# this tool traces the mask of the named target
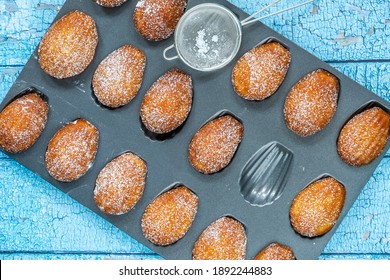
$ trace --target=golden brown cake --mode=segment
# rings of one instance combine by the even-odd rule
[[[48,118],[49,106],[37,93],[30,93],[16,99],[6,106],[0,114],[0,147],[9,152],[16,153],[24,151],[31,147],[38,139],[45,127]]]
[[[159,78],[151,87],[145,95],[140,110],[140,116],[143,123],[148,130],[157,134],[165,134],[173,131],[185,122],[191,110],[192,102],[192,80],[189,75],[176,69],[172,69]]]
[[[244,227],[241,223],[234,219],[229,217],[222,217],[209,225],[200,235],[193,248],[193,260],[245,260],[247,239]]]
[[[290,210],[290,220],[294,230],[303,236],[312,237],[320,236],[330,231],[338,219],[343,208],[345,199],[345,189],[343,185],[332,177],[328,177],[314,182],[300,192],[293,201]]]
[[[116,7],[120,6],[128,0],[91,0],[104,7],[110,8],[115,7]]]
[[[142,84],[146,60],[144,53],[140,50],[130,45],[125,45],[110,54],[100,63],[93,76],[92,85],[94,93],[100,103],[107,107],[116,108],[128,104],[137,94]]]
[[[322,130],[328,125],[336,111],[339,91],[339,81],[335,76],[322,69],[319,69],[310,73],[305,76],[293,86],[286,99],[284,106],[284,116],[287,127],[301,137],[306,137],[314,134]]]
[[[79,119],[66,125],[57,132],[49,142],[45,157],[46,169],[51,176],[58,181],[65,182],[69,182],[77,180],[85,174],[93,164],[98,148],[99,133],[95,126],[83,119]]]
[[[38,51],[39,64],[44,71],[51,76],[60,79],[72,77],[81,74],[89,65],[92,62],[98,42],[98,35],[94,20],[89,16],[82,12],[76,10],[67,14],[53,24],[44,36],[39,46]]]
[[[259,254],[253,259],[256,260],[295,260],[295,256],[292,250],[287,246],[282,245],[278,243],[271,243],[271,244],[259,252]]]
[[[198,205],[198,197],[190,190],[184,186],[178,186],[160,195],[148,205],[143,215],[141,224],[143,233],[146,238],[155,245],[164,246],[170,245],[183,238],[191,226],[196,216]]]
[[[260,45],[249,51],[240,58],[234,68],[232,74],[232,81],[233,87],[236,93],[243,98],[249,100],[255,100],[260,101],[274,94],[283,82],[288,70],[291,59],[291,54],[287,49],[277,42],[271,42]]]
[[[360,166],[367,165],[379,156],[385,147],[387,143],[390,131],[390,115],[378,107],[373,107],[373,108],[366,110],[350,119],[342,129],[339,135],[337,146],[338,152],[343,161],[354,166]]]
[[[213,120],[204,125],[195,135],[190,143],[188,155],[191,165],[198,171],[205,174],[209,174],[217,172],[226,167],[231,161],[239,145],[243,138],[244,128],[240,122],[232,116],[228,115],[224,115]]]
[[[184,13],[187,4],[186,0],[139,0],[134,11],[133,21],[136,29],[145,39],[152,41],[159,41],[169,38],[174,32],[178,22]]]
[[[128,152],[117,157],[107,164],[100,172],[96,180],[94,192],[94,198],[95,202],[101,211],[107,214],[116,215],[124,214],[130,211],[142,197],[146,182],[147,166],[144,160],[132,153]]]

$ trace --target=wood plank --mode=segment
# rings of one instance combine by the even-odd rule
[[[97,254],[85,253],[71,253],[55,252],[33,253],[26,253],[6,253],[0,254],[0,260],[162,260],[163,258],[156,254],[103,254],[95,253]]]
[[[297,10],[263,20],[264,23],[270,27],[310,52],[324,61],[373,60],[390,60],[390,49],[386,46],[390,46],[390,31],[389,27],[390,9],[390,2],[386,0],[354,0],[350,1],[328,0],[317,0],[312,4]],[[231,0],[250,14],[257,10],[260,5],[264,6],[273,1],[247,1],[247,5],[241,6],[242,0]],[[279,10],[278,7],[288,7],[295,3],[304,2],[302,1],[283,1],[271,10]],[[263,4],[255,4],[260,2]]]
[[[390,13],[390,3],[386,0],[355,0],[346,2],[337,0],[318,0],[313,4],[263,20],[264,23],[323,60],[327,61],[364,60],[390,60]],[[14,1],[0,0],[0,10],[2,11],[0,23],[0,65],[24,65],[39,42],[65,0],[46,0]],[[228,0],[249,13],[253,13],[272,1],[266,1]],[[291,1],[283,1],[270,10],[274,11],[291,6]],[[260,35],[258,41],[262,40]]]
[[[384,158],[365,187],[337,230],[337,232],[330,241],[324,251],[324,253],[366,253],[390,253],[390,200],[390,158]]]
[[[20,253],[0,254],[0,259],[3,260],[159,260],[163,259],[158,255],[154,254],[99,254],[77,253],[62,253],[58,252],[52,253],[44,252],[46,253]],[[320,256],[320,260],[390,260],[390,254],[373,254],[369,255],[363,254],[323,254]]]
[[[322,254],[319,259],[322,260],[390,260],[390,254],[369,254],[371,255],[363,254]]]
[[[10,159],[1,159],[0,164],[0,197],[7,198],[2,200],[3,205],[0,209],[0,252],[5,253],[22,252],[78,252],[136,254],[152,252],[107,222],[18,164]],[[369,254],[390,253],[389,243],[390,239],[390,187],[390,158],[385,158],[382,162],[348,214],[323,252],[329,254],[346,254],[350,253],[363,254]]]
[[[0,163],[0,197],[5,198],[0,209],[0,252],[20,250],[27,251],[81,251],[127,253],[151,253],[151,251],[95,214],[60,191],[30,171],[26,169],[11,159],[6,160],[2,159]]]
[[[1,16],[0,25],[0,65],[24,65],[38,44],[46,30],[65,1],[66,0],[40,0],[20,1],[22,0],[11,1],[1,0],[0,3]]]

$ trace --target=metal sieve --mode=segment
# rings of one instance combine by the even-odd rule
[[[163,55],[166,60],[172,60],[180,58],[184,63],[195,70],[207,72],[222,68],[231,62],[237,54],[240,48],[242,39],[242,27],[262,19],[314,2],[314,0],[310,0],[300,4],[257,18],[254,17],[282,0],[276,0],[269,5],[263,8],[241,22],[234,13],[224,6],[212,3],[206,3],[195,6],[186,12],[179,21],[176,28],[174,38],[174,43],[163,51]],[[167,52],[174,48],[176,48],[177,56],[167,57]]]

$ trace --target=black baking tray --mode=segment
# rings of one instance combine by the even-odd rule
[[[99,35],[99,43],[94,60],[85,72],[74,78],[57,80],[47,75],[40,69],[37,59],[37,49],[33,54],[1,104],[1,110],[17,95],[31,88],[38,90],[47,97],[50,108],[47,126],[36,144],[26,152],[8,155],[111,223],[165,258],[170,259],[192,259],[192,246],[200,234],[209,224],[222,216],[231,216],[244,224],[248,238],[246,259],[251,259],[264,247],[273,241],[290,246],[298,259],[317,259],[347,212],[350,208],[378,165],[385,152],[369,165],[358,168],[345,164],[337,155],[336,142],[340,129],[354,114],[366,106],[377,104],[388,110],[390,104],[266,26],[258,22],[244,28],[241,48],[237,56],[226,68],[210,73],[202,73],[188,67],[179,60],[168,62],[163,59],[163,50],[173,43],[173,36],[163,42],[148,42],[135,31],[132,21],[133,12],[137,1],[128,1],[121,7],[110,9],[101,7],[92,1],[78,0],[68,0],[58,14],[56,20],[73,9],[83,11],[95,19]],[[340,92],[337,111],[329,125],[322,131],[310,137],[302,138],[290,131],[284,123],[283,108],[285,98],[292,86],[306,74],[319,68],[326,69],[340,80]],[[144,95],[150,86],[163,74],[174,67],[189,73],[193,77],[194,93],[193,108],[185,124],[174,137],[160,141],[144,133],[139,117],[139,108]],[[258,44],[269,40],[279,41],[290,50],[292,57],[291,64],[284,82],[273,96],[261,102],[246,101],[234,93],[231,82],[231,71],[238,58]],[[45,168],[44,157],[49,140],[62,126],[78,118],[85,118],[96,126],[100,132],[99,149],[94,164],[85,176],[72,183],[60,183],[51,178]],[[110,53],[125,44],[131,44],[145,52],[147,61],[143,84],[138,94],[129,105],[113,110],[102,107],[94,99],[91,87],[92,76],[99,63]],[[146,206],[159,194],[176,183],[185,184],[199,196],[199,207],[195,221],[186,236],[173,245],[164,247],[155,246],[143,237],[140,221]],[[103,214],[94,203],[93,192],[97,175],[108,162],[125,151],[131,151],[140,156],[148,163],[147,181],[143,197],[129,213],[119,216],[111,216]],[[323,236],[315,238],[305,238],[294,232],[289,220],[289,209],[292,201],[299,191],[315,180],[330,174],[346,187],[346,201],[339,220],[332,230]],[[212,175],[201,174],[191,167],[187,157],[188,145],[193,136],[206,121],[221,111],[230,112],[242,121],[245,127],[244,138],[230,165],[220,172]],[[270,205],[262,207],[254,206],[245,201],[240,192],[239,181],[241,172],[247,161],[262,147],[271,142],[277,142],[292,152],[293,158],[285,189],[280,198]],[[195,5],[206,2],[219,3],[231,9],[242,21],[248,15],[224,0],[200,1],[189,0],[187,9]]]

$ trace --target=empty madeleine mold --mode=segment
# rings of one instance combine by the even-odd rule
[[[293,157],[293,152],[278,142],[271,142],[259,149],[248,161],[245,165],[241,173],[239,180],[240,191],[246,201],[253,205],[259,206],[263,206],[271,204],[279,198],[284,191]]]

